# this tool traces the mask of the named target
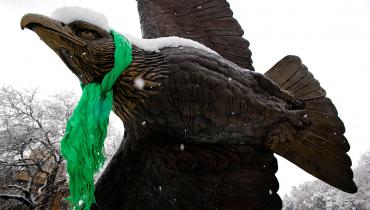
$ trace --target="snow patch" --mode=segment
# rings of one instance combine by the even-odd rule
[[[188,39],[175,36],[166,37],[162,37],[153,39],[145,39],[137,38],[128,34],[124,34],[125,37],[134,45],[146,51],[156,52],[160,52],[160,49],[168,47],[174,47],[182,49],[182,47],[191,47],[203,50],[207,52],[212,53],[218,55],[218,53],[200,43],[193,40]]]
[[[109,25],[108,19],[102,14],[88,8],[73,6],[65,6],[67,7],[62,7],[57,9],[51,14],[51,18],[62,22],[66,24],[73,23],[71,22],[78,21],[83,21],[88,23],[93,24],[109,32],[112,29]]]
[[[183,151],[184,151],[185,147],[184,144],[180,144],[180,150]]]
[[[145,85],[145,81],[141,78],[136,78],[134,81],[134,86],[139,89],[142,90],[143,89]]]
[[[67,24],[71,23],[75,21],[83,21],[88,23],[93,24],[109,32],[112,29],[109,25],[108,19],[102,14],[88,8],[81,7],[67,6],[55,10],[51,15],[52,18]],[[205,51],[211,53],[218,55],[218,53],[203,45],[198,42],[188,39],[175,36],[155,38],[156,39],[145,39],[137,38],[128,34],[124,34],[127,39],[133,44],[138,47],[144,50],[152,52],[159,52],[161,48],[171,47],[175,47],[181,49],[184,47],[190,47],[200,49]]]

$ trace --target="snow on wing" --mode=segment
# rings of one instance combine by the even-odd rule
[[[242,37],[244,32],[236,19],[233,18],[233,14],[228,3],[224,0],[212,0],[208,1],[202,0],[189,0],[185,1],[169,0],[138,0],[138,7],[143,37],[147,39],[171,36],[178,36],[194,40],[203,44],[216,51],[223,57],[244,68],[254,70],[252,63],[251,54],[248,41]]]

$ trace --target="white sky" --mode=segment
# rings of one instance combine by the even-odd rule
[[[355,165],[362,153],[370,150],[370,136],[368,130],[370,126],[370,96],[369,92],[370,62],[370,0],[354,0],[350,1],[342,0],[282,0],[278,1],[270,0],[246,1],[228,0],[235,16],[245,31],[245,37],[250,41],[253,54],[254,65],[258,72],[264,72],[287,54],[292,54],[300,56],[309,69],[321,83],[336,106],[342,119],[346,126],[346,135],[351,145],[350,155]],[[135,0],[124,0],[118,1],[106,0],[102,1],[80,0],[0,0],[0,24],[1,28],[0,39],[0,50],[1,68],[0,85],[12,85],[18,88],[31,88],[38,87],[40,94],[46,95],[71,89],[80,94],[80,87],[77,79],[51,50],[38,39],[37,35],[28,30],[22,31],[18,25],[23,14],[31,12],[48,15],[56,8],[69,5],[88,7],[104,14],[108,17],[112,28],[123,33],[127,33],[140,37],[140,29]],[[279,157],[279,170],[277,174],[280,184],[279,192],[281,196],[289,192],[291,186],[296,185],[308,180],[314,180],[311,176],[289,162]]]

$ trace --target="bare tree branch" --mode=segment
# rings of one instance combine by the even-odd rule
[[[0,192],[3,199],[16,200],[31,208],[46,209],[54,202],[55,195],[59,193],[66,193],[66,179],[65,162],[59,150],[61,137],[64,133],[65,127],[75,105],[76,99],[73,93],[60,94],[52,97],[45,101],[38,100],[36,90],[28,91],[19,91],[7,86],[7,88],[0,88],[0,183],[4,183],[4,187],[0,187]],[[113,129],[107,141],[107,153],[114,153],[115,144],[108,140],[118,136],[120,140],[122,136]],[[1,176],[7,172],[7,176]]]
[[[0,194],[0,198],[1,198],[5,200],[7,200],[12,199],[17,200],[24,204],[28,207],[32,209],[35,208],[35,205],[32,203],[33,202],[20,195],[14,195],[4,194]]]
[[[44,102],[36,99],[37,90],[21,92],[10,87],[0,89],[0,141],[5,147],[0,146],[0,174],[10,170],[17,175],[14,180],[7,180],[7,185],[0,188],[1,198],[17,200],[30,208],[48,208],[55,196],[56,192],[65,192],[66,186],[65,172],[63,159],[60,154],[58,141],[63,133],[66,121],[65,116],[69,116],[72,111],[74,102],[70,102],[70,106],[66,106],[68,99],[68,95],[53,101]],[[4,178],[0,176],[1,183]],[[20,178],[20,173],[23,173]]]
[[[15,185],[8,185],[4,186],[1,186],[0,188],[6,189],[13,188],[17,190],[23,191],[22,192],[27,190],[28,189],[21,187],[23,186]]]

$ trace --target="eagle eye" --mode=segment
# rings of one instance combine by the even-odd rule
[[[79,38],[88,39],[92,39],[99,38],[100,36],[97,32],[87,29],[82,29],[77,31],[77,36],[81,37]]]

